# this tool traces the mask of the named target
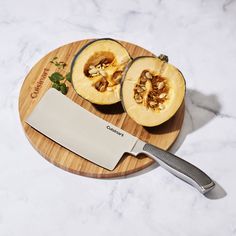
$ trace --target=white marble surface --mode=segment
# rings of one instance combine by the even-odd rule
[[[236,234],[236,104],[236,0],[153,1],[139,0],[134,1],[110,0],[77,1],[47,0],[34,1],[30,0],[0,0],[0,72],[1,76],[0,109],[0,232],[0,236],[105,235],[204,235],[230,236]],[[207,197],[200,195],[196,190],[177,179],[159,167],[125,179],[107,180],[100,180],[82,177],[68,173],[48,163],[33,149],[25,137],[19,122],[18,109],[18,96],[24,77],[33,65],[50,50],[69,42],[91,37],[111,37],[133,42],[147,48],[157,54],[162,52],[168,55],[171,62],[180,68],[187,80],[186,114],[182,132],[172,151],[202,168],[220,185]]]

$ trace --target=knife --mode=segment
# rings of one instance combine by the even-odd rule
[[[109,170],[113,170],[125,152],[136,156],[142,152],[154,160],[171,173],[190,184],[204,194],[214,188],[215,185],[211,178],[198,168],[184,160],[168,152],[148,143],[142,141],[130,134],[108,122],[96,116],[72,101],[67,97],[63,95],[55,89],[51,88],[46,92],[32,112],[26,119],[26,123],[48,137],[66,148],[92,162]]]

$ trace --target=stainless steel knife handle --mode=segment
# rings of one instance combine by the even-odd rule
[[[144,153],[149,156],[160,164],[160,165],[171,173],[190,184],[198,189],[203,194],[209,191],[214,188],[215,184],[210,177],[198,168],[197,167],[182,159],[168,152],[158,148],[150,144],[145,144],[143,147],[143,153]]]

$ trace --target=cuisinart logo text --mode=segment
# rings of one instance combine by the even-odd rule
[[[106,128],[115,133],[118,134],[118,135],[123,137],[124,135],[124,134],[113,128],[108,125],[107,127],[106,125]]]

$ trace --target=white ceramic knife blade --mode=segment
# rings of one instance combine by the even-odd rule
[[[197,188],[201,193],[205,193],[214,188],[215,184],[205,173],[193,165],[182,159],[170,153],[150,144],[143,142],[130,134],[89,112],[63,95],[55,89],[49,89],[44,95],[32,112],[25,121],[37,130],[66,148],[83,157],[109,170],[113,170],[125,152],[137,155],[143,153],[149,156],[156,161],[163,167],[173,174]]]

